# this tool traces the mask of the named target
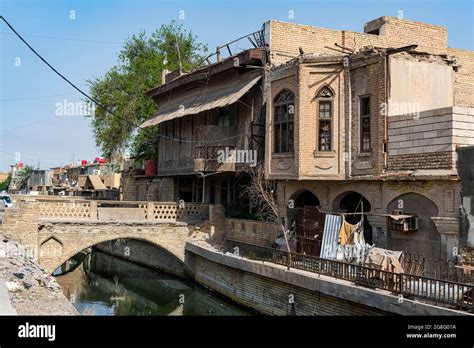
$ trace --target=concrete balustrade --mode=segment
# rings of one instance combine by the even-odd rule
[[[39,219],[70,220],[128,221],[173,222],[183,222],[194,223],[203,222],[209,219],[209,204],[181,202],[180,203],[172,202],[121,201],[104,201],[86,200],[37,198],[27,197],[20,197],[17,202],[16,206],[26,208],[31,206]]]

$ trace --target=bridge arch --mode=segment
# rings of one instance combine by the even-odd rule
[[[104,236],[100,238],[95,238],[92,240],[82,240],[78,243],[71,243],[74,245],[68,245],[66,240],[64,243],[61,255],[53,254],[46,255],[44,254],[39,256],[39,262],[45,269],[48,273],[52,273],[64,263],[82,251],[86,249],[105,242],[125,239],[143,241],[151,244],[170,254],[184,264],[184,243],[180,244],[172,244],[174,243],[158,236],[139,235],[130,233],[126,234]],[[50,240],[57,240],[56,236],[51,236],[42,242],[41,245]]]

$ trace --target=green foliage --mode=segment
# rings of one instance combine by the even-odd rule
[[[118,56],[118,64],[110,69],[103,77],[88,79],[92,97],[112,111],[115,115],[110,114],[100,107],[96,108],[90,124],[97,144],[106,158],[113,159],[130,149],[131,155],[146,159],[154,159],[156,155],[156,142],[157,126],[136,131],[136,126],[152,117],[156,110],[154,102],[143,94],[161,84],[162,72],[165,69],[172,71],[179,68],[178,47],[183,71],[189,71],[200,61],[207,50],[207,46],[197,42],[197,38],[191,32],[184,29],[174,21],[169,24],[163,25],[149,37],[143,31],[126,39]]]
[[[8,190],[9,184],[10,186],[11,179],[11,175],[9,174],[7,178],[2,182],[0,182],[0,191]]]
[[[26,165],[20,170],[19,170],[17,174],[18,184],[17,188],[20,190],[24,188],[27,184],[28,179],[34,169],[34,167],[30,165]]]
[[[155,160],[157,157],[157,127],[146,127],[148,128],[141,129],[137,132],[131,145],[131,152],[136,158],[141,159],[151,159]]]
[[[243,219],[256,220],[262,220],[258,213],[254,211],[249,211],[249,205],[244,202],[240,201],[237,202],[237,203],[225,205],[226,215],[229,218]]]

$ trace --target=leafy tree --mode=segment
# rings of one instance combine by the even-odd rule
[[[8,190],[8,188],[10,184],[11,179],[11,175],[9,174],[5,180],[1,182],[0,183],[0,191]]]
[[[144,159],[153,159],[156,155],[156,146],[157,126],[136,130],[135,125],[139,125],[155,113],[156,107],[152,100],[145,97],[144,93],[162,83],[162,70],[172,71],[180,67],[180,62],[183,71],[189,71],[200,61],[207,50],[207,46],[198,42],[196,36],[173,21],[169,24],[163,25],[149,37],[143,31],[126,39],[118,56],[118,64],[113,67],[102,77],[88,80],[92,97],[112,111],[114,115],[97,106],[91,121],[91,126],[97,146],[101,149],[105,157],[113,159],[130,149],[132,155]]]
[[[29,177],[34,169],[34,167],[30,165],[25,165],[22,169],[18,171],[17,176],[17,189],[20,190],[27,186],[27,182]]]

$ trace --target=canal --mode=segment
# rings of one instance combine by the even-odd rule
[[[80,254],[70,260],[54,273],[65,295],[82,315],[227,315],[249,315],[250,313],[210,293],[205,289],[191,281],[185,280],[174,276],[149,269],[94,249],[86,255]],[[68,269],[72,271],[65,272]]]

